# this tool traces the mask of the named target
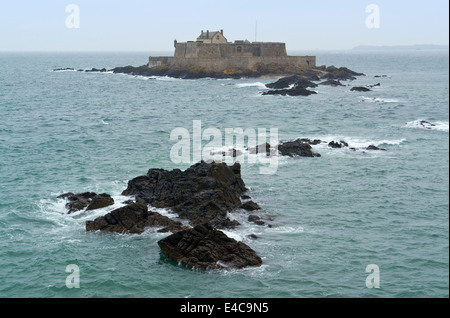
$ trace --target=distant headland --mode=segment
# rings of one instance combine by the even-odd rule
[[[449,50],[449,46],[447,45],[420,44],[416,44],[418,45],[403,45],[385,46],[363,45],[358,46],[353,48],[352,50],[355,51],[424,51]]]

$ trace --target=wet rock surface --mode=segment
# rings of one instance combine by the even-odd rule
[[[258,266],[262,265],[262,259],[247,245],[230,238],[222,232],[214,228],[209,224],[200,224],[191,229],[178,232],[158,242],[158,244],[164,256],[174,261],[190,268],[203,269],[217,269],[242,268],[250,266]]]
[[[86,221],[86,231],[98,231],[122,233],[135,234],[139,234],[143,233],[145,229],[150,227],[163,228],[158,232],[172,232],[174,233],[187,228],[181,223],[173,220],[156,212],[148,211],[148,208],[146,204],[138,203],[133,203],[113,211],[92,221]]]
[[[240,196],[247,190],[241,176],[241,167],[239,163],[229,166],[224,163],[211,163],[201,162],[184,171],[179,170],[167,171],[159,169],[150,169],[146,176],[142,176],[129,181],[128,186],[122,195],[134,195],[139,200],[158,208],[169,208],[178,214],[180,218],[188,219],[193,226],[200,224],[208,223],[219,228],[232,228],[239,224],[228,219],[227,212],[237,209],[241,206]]]
[[[87,192],[76,194],[70,192],[58,196],[59,199],[63,199],[67,200],[66,206],[69,214],[85,209],[89,210],[93,210],[103,208],[114,204],[114,199],[108,194],[97,194],[93,192]]]
[[[278,149],[281,155],[286,156],[292,157],[296,156],[305,157],[320,157],[321,155],[312,151],[312,147],[308,141],[306,139],[297,139],[297,140],[280,143],[278,146]]]

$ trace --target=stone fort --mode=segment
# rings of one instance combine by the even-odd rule
[[[152,68],[161,65],[179,69],[188,68],[203,68],[213,72],[225,72],[232,69],[250,70],[255,71],[262,66],[278,66],[282,68],[301,69],[307,69],[316,67],[316,56],[288,56],[285,43],[273,42],[250,42],[246,40],[237,40],[233,43],[228,41],[224,35],[223,30],[217,31],[208,31],[202,31],[196,41],[180,42],[174,40],[175,52],[174,57],[150,57],[148,67]]]

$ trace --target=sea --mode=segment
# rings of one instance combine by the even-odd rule
[[[341,87],[320,86],[311,89],[318,93],[306,97],[264,96],[265,84],[273,82],[278,78],[204,79],[181,79],[166,77],[144,77],[121,74],[77,71],[130,65],[139,66],[147,63],[149,57],[160,52],[1,52],[0,60],[0,298],[7,298],[268,298],[449,298],[449,50],[396,51],[337,51],[297,52],[317,56],[317,65],[344,67],[366,74],[352,81],[344,81]],[[235,229],[224,231],[227,235],[248,245],[263,259],[262,267],[200,271],[188,268],[165,259],[156,243],[169,235],[150,228],[140,235],[86,232],[85,223],[124,205],[131,198],[121,195],[129,180],[145,174],[152,168],[184,170],[196,162],[178,162],[170,155],[177,140],[170,136],[181,127],[193,140],[195,122],[203,129],[212,128],[224,133],[229,128],[277,131],[279,143],[300,138],[319,139],[325,142],[311,147],[322,157],[279,157],[276,172],[261,174],[261,162],[241,161],[243,180],[249,190],[247,194],[263,208],[257,213],[266,224],[261,226],[248,221],[248,213],[238,210],[228,215],[242,224]],[[67,214],[66,201],[56,197],[67,192],[86,192],[109,193],[115,200],[115,205],[98,210]],[[343,140],[350,146],[339,149],[330,148],[327,142]],[[367,92],[350,91],[353,86],[377,85]],[[167,216],[177,218],[171,210],[150,208]],[[370,144],[386,150],[366,150]],[[59,68],[71,68],[75,70],[53,71]]]

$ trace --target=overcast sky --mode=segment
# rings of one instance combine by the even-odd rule
[[[257,22],[257,41],[286,42],[288,51],[315,50],[347,50],[359,45],[397,45],[434,44],[449,45],[449,0],[389,0],[340,0],[319,0],[313,1],[291,0],[211,0],[177,1],[129,0],[125,1],[105,0],[21,0],[14,1],[0,0],[0,51],[173,51],[173,39],[180,41],[195,40],[202,30],[223,30],[229,41],[240,40],[255,41],[255,27]],[[79,10],[79,16],[73,11],[66,12],[66,7],[73,3]],[[366,13],[366,7],[374,3],[380,12],[372,10]]]

